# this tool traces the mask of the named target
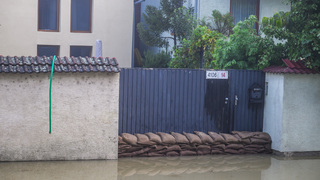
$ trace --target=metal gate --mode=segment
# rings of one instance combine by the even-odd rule
[[[251,85],[255,83],[263,87],[265,79],[264,73],[260,71],[238,70],[228,70],[229,75],[228,79],[206,79],[206,70],[184,69],[122,69],[120,76],[120,92],[119,115],[119,134],[124,132],[131,133],[162,132],[184,132],[202,131],[229,132],[233,130],[254,131],[262,131],[263,109],[263,103],[257,104],[251,104],[248,99],[249,95],[248,90]]]

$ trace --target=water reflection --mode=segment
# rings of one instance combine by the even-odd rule
[[[193,156],[188,157],[144,158],[127,158],[119,159],[118,164],[118,179],[123,180],[154,179],[156,180],[165,178],[166,180],[181,179],[193,179],[197,178],[202,179],[219,179],[223,180],[232,179],[244,179],[248,180],[253,179],[261,179],[261,171],[269,168],[271,164],[271,157],[268,155],[261,156],[245,155],[238,156],[234,155],[220,155],[218,156]]]
[[[158,180],[162,179],[171,180],[207,179],[228,180],[288,180],[318,180],[320,176],[320,159],[314,158],[295,158],[285,159],[269,155],[216,155],[214,156],[172,157],[146,158],[123,158],[118,160],[96,161],[63,161],[41,162],[0,162],[0,179],[30,179],[34,180],[41,179],[75,179],[79,180],[84,179],[92,179],[97,180],[101,179],[116,180],[149,180],[147,179]]]
[[[80,180],[84,179],[99,180],[105,179],[116,180],[117,178],[117,160],[110,160],[106,161],[59,161],[37,162],[0,162],[0,180],[21,180],[19,179],[27,180],[55,180],[59,179],[68,180],[73,180],[75,179]]]

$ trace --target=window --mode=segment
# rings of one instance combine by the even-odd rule
[[[235,20],[235,24],[246,19],[251,15],[255,15],[259,21],[259,6],[260,0],[230,0],[230,11],[232,14]],[[257,28],[258,27],[256,23],[255,28]]]
[[[55,45],[38,45],[37,48],[37,55],[40,56],[48,56],[46,57],[57,55],[57,56],[59,55],[60,47]]]
[[[59,31],[59,14],[60,4],[60,0],[38,0],[38,30],[41,31]]]
[[[92,4],[92,0],[71,0],[71,32],[91,32],[91,22]]]
[[[86,56],[91,57],[92,50],[92,46],[70,46],[70,56],[78,57],[79,56],[85,57]]]

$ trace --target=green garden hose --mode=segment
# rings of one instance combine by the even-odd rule
[[[51,94],[52,84],[52,80],[54,68],[54,63],[56,56],[56,54],[53,58],[51,72],[50,82],[49,95],[49,134],[51,134]]]

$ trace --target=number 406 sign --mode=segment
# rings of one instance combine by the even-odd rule
[[[228,71],[206,71],[206,79],[228,79]]]

